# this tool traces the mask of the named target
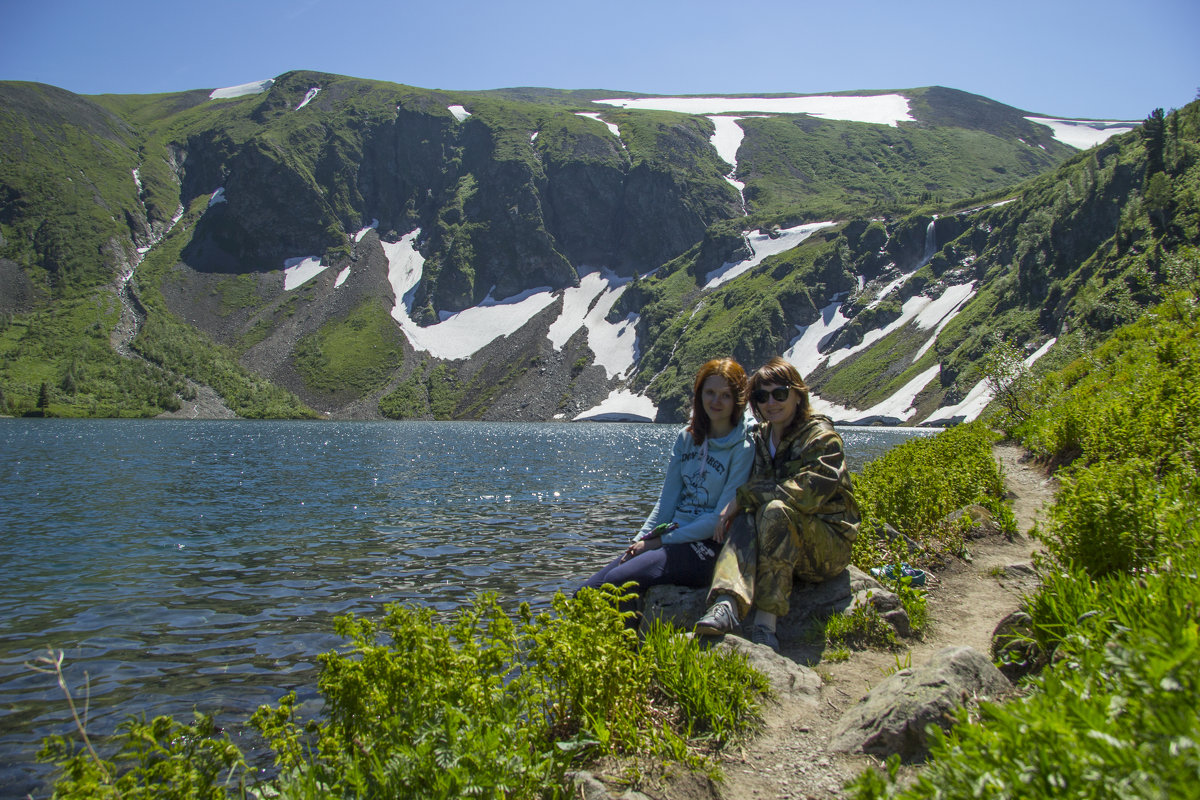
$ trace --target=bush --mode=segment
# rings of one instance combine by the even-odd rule
[[[349,648],[322,655],[319,688],[325,700],[323,720],[299,721],[295,693],[285,696],[277,706],[262,706],[251,720],[274,751],[278,776],[248,790],[257,796],[292,798],[360,797],[375,798],[543,797],[560,793],[568,767],[608,755],[636,755],[703,765],[702,747],[737,740],[756,724],[767,683],[738,653],[700,650],[698,644],[666,626],[656,626],[641,644],[618,606],[629,596],[608,586],[605,591],[585,590],[572,600],[557,594],[552,611],[535,615],[524,603],[513,618],[502,610],[493,594],[482,595],[445,625],[435,621],[432,610],[391,604],[380,621],[350,616],[337,618],[337,631],[349,640]],[[128,722],[120,738],[123,773],[86,747],[75,750],[60,736],[49,740],[43,753],[62,768],[56,798],[127,797],[223,798],[245,793],[246,769],[241,753],[204,718],[190,728],[161,717],[150,724]]]
[[[1140,459],[1122,463],[1100,464],[1078,470],[1064,481],[1042,538],[1059,562],[1078,565],[1093,577],[1117,573],[1129,573],[1155,564],[1164,545],[1177,538],[1171,531],[1184,532],[1182,524],[1190,514],[1188,507],[1194,508],[1195,497],[1189,499],[1178,474],[1163,479],[1157,478],[1151,465]]]
[[[932,438],[911,440],[894,448],[883,456],[867,464],[855,478],[855,491],[862,515],[859,540],[855,547],[855,563],[864,568],[888,561],[888,556],[870,551],[873,541],[888,522],[920,544],[956,535],[956,530],[943,522],[949,514],[968,505],[977,504],[987,507],[1005,531],[1015,532],[1016,524],[1011,511],[1003,502],[1006,492],[1002,473],[992,453],[995,436],[983,423],[977,422],[951,428]]]

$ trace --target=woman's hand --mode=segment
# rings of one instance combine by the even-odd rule
[[[736,496],[721,512],[713,538],[719,543],[723,543],[729,527],[738,514],[742,512]]]
[[[650,539],[642,539],[631,543],[622,556],[621,563],[637,555],[648,550],[659,549],[662,545],[661,539],[656,538]]]

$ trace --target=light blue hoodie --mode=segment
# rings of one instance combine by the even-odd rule
[[[735,497],[737,488],[747,481],[754,458],[754,449],[742,418],[729,434],[720,438],[709,438],[699,445],[694,443],[691,433],[685,429],[680,432],[672,451],[659,499],[634,540],[641,539],[660,523],[676,522],[680,527],[662,536],[663,544],[699,541],[711,538],[714,534],[721,510]]]

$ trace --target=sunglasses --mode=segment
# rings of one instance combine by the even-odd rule
[[[756,389],[751,394],[751,398],[755,404],[760,404],[765,403],[769,397],[773,397],[777,402],[783,402],[787,400],[791,391],[791,387],[776,387],[770,390],[764,389]]]

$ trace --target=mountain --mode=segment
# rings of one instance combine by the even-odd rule
[[[152,96],[81,96],[39,84],[0,81],[0,411],[106,416],[196,412],[241,415],[484,419],[685,418],[693,371],[707,358],[731,353],[749,368],[780,352],[802,368],[825,410],[841,421],[936,424],[975,417],[987,401],[980,360],[1001,341],[1065,359],[1071,342],[1111,329],[1154,293],[1155,270],[1182,245],[1195,242],[1195,108],[1137,123],[1049,119],[944,87],[840,94],[674,98],[616,92],[524,88],[479,92],[445,92],[308,71],[244,86]],[[1129,270],[1151,272],[1141,286]]]

